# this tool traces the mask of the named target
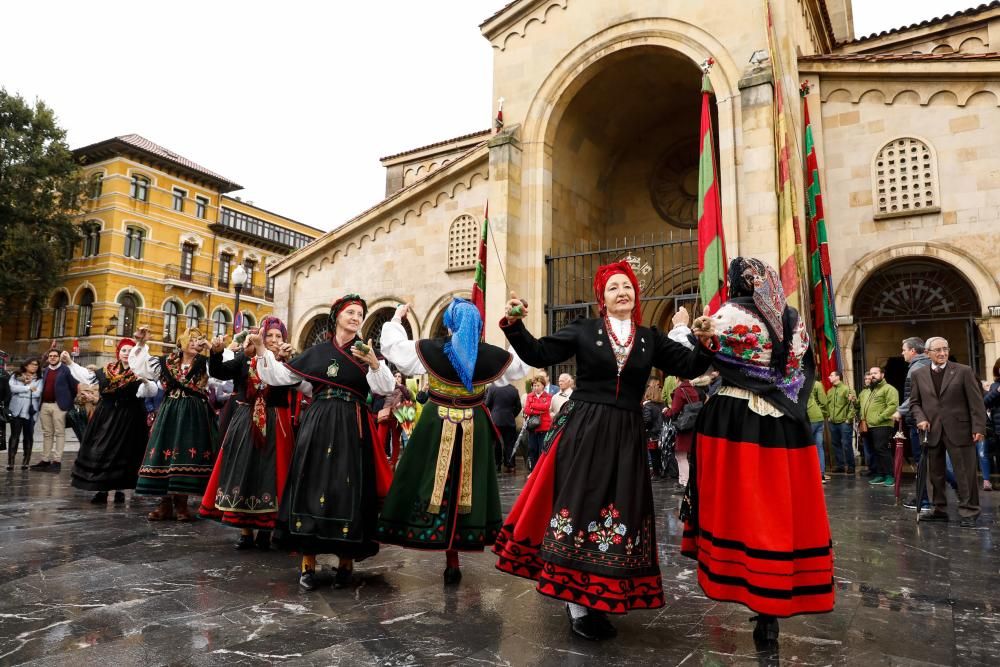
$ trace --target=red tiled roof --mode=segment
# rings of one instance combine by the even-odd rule
[[[380,161],[390,160],[410,154],[468,139],[485,136],[491,134],[492,130],[488,129],[466,134],[404,151],[396,154],[390,155],[380,158]]]
[[[73,150],[75,154],[91,153],[97,150],[111,148],[114,143],[124,144],[152,156],[157,157],[185,170],[198,174],[221,185],[226,188],[223,192],[242,189],[242,186],[223,176],[207,169],[189,159],[184,157],[137,134],[126,134]]]
[[[798,62],[812,62],[835,61],[890,62],[960,60],[987,60],[1000,59],[1000,53],[990,52],[991,53],[973,54],[952,53],[930,54],[839,54],[800,56]]]
[[[840,45],[855,44],[882,37],[928,26],[962,16],[971,16],[992,9],[1000,7],[1000,0],[993,0],[987,4],[981,4],[975,7],[929,19],[920,22],[857,38],[853,41],[840,43]]]

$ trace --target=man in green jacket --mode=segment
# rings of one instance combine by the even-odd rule
[[[810,393],[807,405],[808,418],[811,424],[813,439],[817,449],[821,474],[824,484],[830,479],[825,473],[825,449],[824,445],[825,435],[825,419],[827,415],[827,401],[826,394],[820,381],[815,379]]]
[[[856,398],[853,392],[842,380],[840,373],[833,371],[829,376],[831,387],[826,393],[826,415],[829,421],[831,437],[831,445],[834,454],[835,468],[833,472],[855,474],[855,458],[852,440],[853,434],[853,424],[856,408]]]
[[[869,433],[873,457],[870,467],[874,467],[875,473],[869,483],[873,485],[883,485],[891,488],[895,483],[892,466],[891,443],[893,424],[893,416],[899,405],[898,391],[886,382],[881,367],[872,367],[869,372],[871,380],[870,391],[860,402],[861,429]]]

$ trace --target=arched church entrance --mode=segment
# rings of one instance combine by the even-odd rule
[[[902,391],[907,365],[900,355],[901,341],[914,335],[925,340],[932,336],[942,336],[949,340],[951,359],[971,366],[978,375],[984,375],[984,345],[975,319],[982,312],[975,290],[966,278],[952,266],[935,260],[920,258],[889,263],[871,275],[859,289],[853,305],[853,315],[859,329],[854,341],[855,375],[855,385],[860,387],[864,370],[876,365],[885,368],[888,382]]]
[[[546,325],[550,333],[577,317],[596,313],[592,282],[595,269],[601,264],[624,259],[631,263],[641,283],[644,324],[658,326],[666,325],[680,304],[697,309],[697,244],[699,135],[701,70],[690,58],[662,46],[641,46],[620,50],[599,60],[579,76],[587,82],[575,90],[558,120],[552,147],[552,250],[546,257]]]

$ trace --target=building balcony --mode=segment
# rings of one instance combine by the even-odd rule
[[[180,265],[167,265],[164,274],[164,279],[167,284],[177,286],[186,289],[199,289],[202,291],[208,291],[212,288],[213,280],[212,274],[195,271],[185,271]]]
[[[221,208],[219,222],[209,225],[209,229],[220,236],[245,243],[280,254],[288,254],[304,246],[313,240],[311,237],[229,208]]]

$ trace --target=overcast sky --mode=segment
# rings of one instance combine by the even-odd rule
[[[0,40],[0,85],[29,99],[40,98],[55,110],[74,148],[122,134],[137,133],[239,183],[247,189],[237,194],[257,205],[323,229],[333,228],[383,198],[384,176],[378,157],[489,127],[493,114],[491,98],[491,49],[477,26],[509,0],[381,0],[306,2],[302,0],[176,0],[170,3],[30,0],[4,3],[3,36]],[[856,34],[861,36],[974,6],[970,0],[854,0]]]

